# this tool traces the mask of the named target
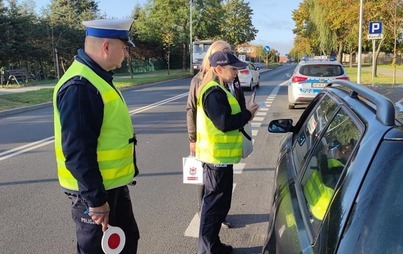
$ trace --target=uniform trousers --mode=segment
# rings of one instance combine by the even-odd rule
[[[137,224],[133,214],[132,206],[128,186],[123,186],[107,191],[107,200],[110,207],[109,220],[109,225],[119,227],[124,231],[126,238],[126,242],[124,248],[121,253],[128,253],[133,254],[137,253],[137,249],[139,236],[139,232]],[[71,201],[72,217],[76,225],[77,248],[76,246],[77,254],[102,254],[101,240],[103,235],[102,226],[95,223],[88,214],[85,214],[85,210],[88,210],[88,206],[81,196],[72,194],[67,194]]]
[[[223,253],[223,245],[219,238],[219,234],[221,227],[221,223],[224,222],[231,205],[233,182],[233,165],[220,165],[206,164],[206,162],[203,166],[204,192],[200,216],[199,242],[198,245],[198,254],[216,254]]]

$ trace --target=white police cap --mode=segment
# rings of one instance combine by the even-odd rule
[[[127,19],[100,19],[96,20],[84,21],[82,23],[86,28],[86,36],[92,36],[102,38],[106,38],[119,39],[125,42],[129,46],[134,47],[134,43],[130,40],[129,35],[130,28],[133,22],[132,18]]]

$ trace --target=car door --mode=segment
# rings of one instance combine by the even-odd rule
[[[274,228],[275,247],[278,253],[316,253],[324,246],[317,240],[328,209],[345,166],[355,147],[354,140],[358,140],[361,132],[357,129],[356,125],[341,108],[340,103],[330,96],[326,95],[317,103],[318,98],[310,106],[296,125],[297,130],[294,134],[291,151],[279,163],[276,181],[280,187],[277,191]],[[288,185],[284,185],[285,175],[288,174]],[[341,157],[341,148],[345,156]]]
[[[257,85],[259,81],[259,72],[257,71],[255,66],[251,63],[249,63],[248,67],[252,75],[254,85]]]
[[[276,171],[276,192],[272,211],[273,221],[270,227],[272,231],[270,239],[270,248],[274,248],[277,253],[296,253],[311,246],[311,242],[305,229],[305,223],[300,208],[299,200],[295,183],[298,181],[298,175],[300,175],[306,160],[317,142],[318,138],[325,127],[328,121],[338,106],[338,105],[330,100],[330,98],[322,94],[313,101],[304,112],[296,126],[296,130],[291,137],[289,137],[282,151]]]

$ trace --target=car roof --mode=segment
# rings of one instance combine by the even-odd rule
[[[364,86],[359,85],[349,81],[343,80],[335,80],[327,86],[331,88],[334,84],[338,87],[348,92],[350,98],[363,98],[362,102],[373,108],[377,118],[383,125],[390,126],[396,126],[397,122],[401,124],[397,117],[395,108],[394,104],[391,100],[384,96]]]

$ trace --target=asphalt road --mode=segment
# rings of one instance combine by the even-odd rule
[[[139,248],[139,254],[170,253],[179,254],[196,253],[198,228],[196,187],[182,184],[182,157],[188,155],[185,106],[190,78],[149,85],[145,85],[124,91],[138,139],[138,156],[140,171],[136,186],[130,187],[135,215],[139,225],[141,237]],[[0,224],[0,253],[52,253],[74,253],[75,239],[68,201],[59,187],[55,168],[53,144],[53,118],[51,105],[37,110],[0,117]],[[303,109],[289,110],[287,106],[287,90],[285,73],[291,73],[295,65],[287,65],[262,73],[260,87],[257,92],[256,101],[265,105],[258,112],[252,123],[254,143],[254,151],[251,156],[235,166],[235,170],[232,205],[228,219],[234,227],[230,229],[222,229],[220,234],[222,241],[235,247],[234,253],[260,253],[267,231],[273,184],[273,179],[279,144],[283,135],[267,133],[268,122],[275,118],[290,118],[297,120]],[[396,103],[402,97],[396,90],[387,91]],[[250,92],[246,92],[246,96],[250,96]]]
[[[138,139],[138,156],[140,171],[136,186],[130,187],[135,215],[139,225],[141,237],[138,254],[171,253],[179,254],[196,253],[198,228],[196,186],[182,184],[182,157],[188,155],[185,106],[190,78],[149,85],[144,85],[124,92]],[[0,211],[0,247],[1,253],[74,253],[75,244],[74,225],[71,220],[69,202],[59,188],[55,167],[53,143],[53,127],[52,108],[48,106],[40,109],[6,116],[0,116]],[[221,237],[223,242],[234,246],[234,253],[260,253],[265,238],[273,184],[274,165],[277,159],[278,145],[282,136],[267,133],[268,122],[274,117],[281,115],[297,119],[302,110],[288,111],[286,104],[286,88],[280,85],[286,80],[285,73],[292,71],[293,66],[284,66],[261,74],[261,84],[255,100],[265,105],[259,111],[252,123],[255,150],[251,156],[241,161],[235,168],[232,206],[228,218],[234,228],[221,230]]]

